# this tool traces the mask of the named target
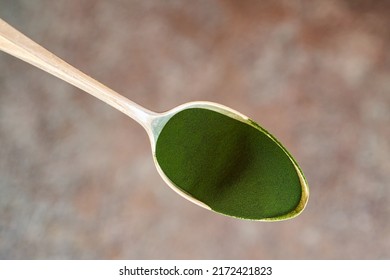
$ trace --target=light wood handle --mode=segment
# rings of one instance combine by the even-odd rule
[[[90,94],[108,104],[132,118],[142,125],[143,127],[147,128],[154,113],[133,102],[119,94],[75,68],[53,54],[18,31],[1,19],[0,20],[0,50],[20,59],[41,69],[65,81]]]

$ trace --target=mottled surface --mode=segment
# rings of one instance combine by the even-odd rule
[[[259,223],[232,219],[206,211],[184,200],[165,185],[154,167],[147,135],[138,124],[96,99],[10,56],[0,53],[0,259],[184,259],[390,259],[390,251],[390,1],[154,1],[0,0],[0,17],[4,19],[67,61],[131,99],[152,110],[163,111],[188,101],[207,100],[223,103],[253,118],[280,139],[301,164],[311,188],[311,195],[307,209],[296,219],[278,223]]]

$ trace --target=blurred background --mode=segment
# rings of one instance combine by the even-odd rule
[[[51,76],[4,53],[0,53],[0,259],[390,259],[390,1],[349,0],[331,1],[217,1],[199,0],[195,1],[11,0],[0,0],[0,17],[68,62],[132,100],[152,110],[165,111],[188,101],[205,100],[222,103],[247,115],[269,130],[288,148],[300,164],[309,182],[311,196],[306,210],[296,219],[277,223],[266,223],[237,220],[209,212],[184,200],[163,183],[154,166],[148,138],[141,126],[106,104]]]

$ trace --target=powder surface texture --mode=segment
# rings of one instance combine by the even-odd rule
[[[215,211],[227,215],[249,219],[257,219],[272,218],[288,214],[296,208],[300,201],[302,192],[300,181],[295,168],[291,160],[282,148],[276,144],[277,143],[258,128],[211,110],[198,108],[185,109],[173,116],[163,128],[157,140],[156,149],[156,159],[161,168],[168,178],[180,189],[206,204]]]

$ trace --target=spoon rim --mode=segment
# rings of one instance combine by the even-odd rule
[[[284,146],[269,132],[245,115],[229,107],[218,103],[207,101],[193,101],[185,103],[165,112],[157,114],[151,119],[149,136],[152,148],[153,159],[158,172],[166,184],[173,190],[184,198],[201,207],[226,216],[247,220],[271,222],[291,219],[301,214],[307,205],[309,197],[309,189],[307,181],[301,169],[296,161]],[[249,125],[257,129],[268,136],[275,144],[277,144],[288,157],[294,166],[300,181],[301,189],[301,200],[293,210],[281,216],[257,219],[253,219],[236,216],[216,211],[208,205],[194,197],[180,188],[173,182],[169,179],[162,169],[156,157],[156,145],[159,136],[164,127],[174,115],[184,110],[193,108],[208,109],[222,114]]]

